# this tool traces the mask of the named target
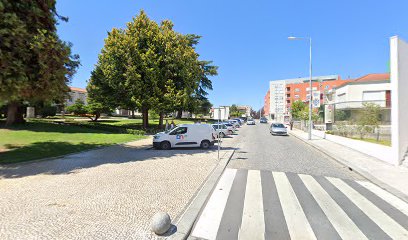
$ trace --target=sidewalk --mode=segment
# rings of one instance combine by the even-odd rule
[[[394,166],[378,159],[347,147],[314,135],[312,136],[312,140],[307,140],[308,134],[300,130],[294,129],[288,132],[294,136],[302,140],[334,159],[356,171],[371,181],[390,192],[408,202],[408,168],[401,166]]]
[[[208,176],[218,164],[216,146],[208,150],[198,149],[174,149],[167,151],[151,149],[151,138],[82,152],[44,161],[0,166],[0,239],[73,239],[79,237],[86,239],[157,239],[150,231],[150,219],[157,211],[165,211],[175,220],[184,210]],[[225,156],[235,144],[236,138],[225,139],[220,157]]]

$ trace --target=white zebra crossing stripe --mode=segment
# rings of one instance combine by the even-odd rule
[[[220,224],[222,216],[231,188],[234,179],[236,174],[237,169],[226,169],[219,181],[210,198],[206,206],[194,228],[192,235],[196,237],[207,239],[215,239],[217,234],[218,228]]]
[[[315,235],[307,219],[297,198],[285,174],[281,172],[273,172],[273,176],[275,181],[280,201],[286,221],[288,227],[289,233],[292,239],[316,239]]]
[[[367,239],[367,238],[347,215],[342,209],[330,196],[320,185],[312,176],[308,175],[299,174],[299,176],[302,180],[305,185],[327,217],[330,222],[336,230],[340,236],[344,239]]]
[[[244,204],[241,227],[239,233],[239,239],[264,239],[265,226],[264,223],[263,202],[261,180],[260,171],[250,170],[249,169],[248,174]]]
[[[408,239],[408,231],[406,230],[400,225],[391,218],[367,199],[340,179],[328,177],[326,178],[337,188],[342,192],[373,221],[386,233],[393,239]]]
[[[408,204],[402,200],[381,188],[369,182],[361,181],[355,181],[359,184],[375,194],[403,213],[408,216]]]

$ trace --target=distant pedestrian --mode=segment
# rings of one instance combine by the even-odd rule
[[[293,126],[294,122],[292,118],[290,121],[290,130],[294,129],[293,128]]]
[[[165,127],[165,131],[169,130],[168,127],[169,129],[169,124],[167,118],[166,120]]]
[[[175,126],[174,121],[172,119],[170,126],[170,127],[172,130]]]

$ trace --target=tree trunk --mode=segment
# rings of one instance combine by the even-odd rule
[[[23,117],[23,113],[21,112],[21,108],[19,103],[17,102],[10,102],[8,105],[7,118],[6,122],[6,126],[9,126],[16,123],[24,123],[25,121]]]
[[[135,110],[133,108],[131,111],[132,117],[130,118],[135,119]]]
[[[163,128],[163,124],[164,114],[165,113],[161,112],[159,114],[159,128],[162,129]]]
[[[177,119],[181,119],[182,117],[182,110],[178,110],[177,113],[176,119],[177,117]]]
[[[148,122],[148,108],[144,107],[142,107],[142,111],[143,123],[143,128],[147,129],[149,125]]]

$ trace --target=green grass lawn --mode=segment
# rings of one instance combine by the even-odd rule
[[[359,140],[360,140],[372,143],[379,144],[387,146],[391,146],[391,141],[389,140],[381,140],[377,141],[376,139],[364,139],[358,138],[354,138],[352,139]]]
[[[118,119],[112,118],[110,119],[103,119],[99,121],[101,124],[105,124],[119,126],[127,127],[140,128],[142,127],[142,119]],[[179,119],[175,119],[173,120],[176,125],[181,124],[190,124],[195,122],[193,120]],[[149,119],[149,126],[152,127],[157,127],[159,124],[159,120],[157,119]],[[172,119],[169,119],[168,121],[169,125],[171,123]],[[165,124],[165,120],[164,119],[163,124]]]
[[[29,122],[23,125],[19,125],[9,128],[5,128],[0,126],[0,163],[13,163],[63,155],[88,149],[136,140],[144,138],[145,136],[129,134],[121,134],[86,128],[78,126],[63,125],[43,122]]]

